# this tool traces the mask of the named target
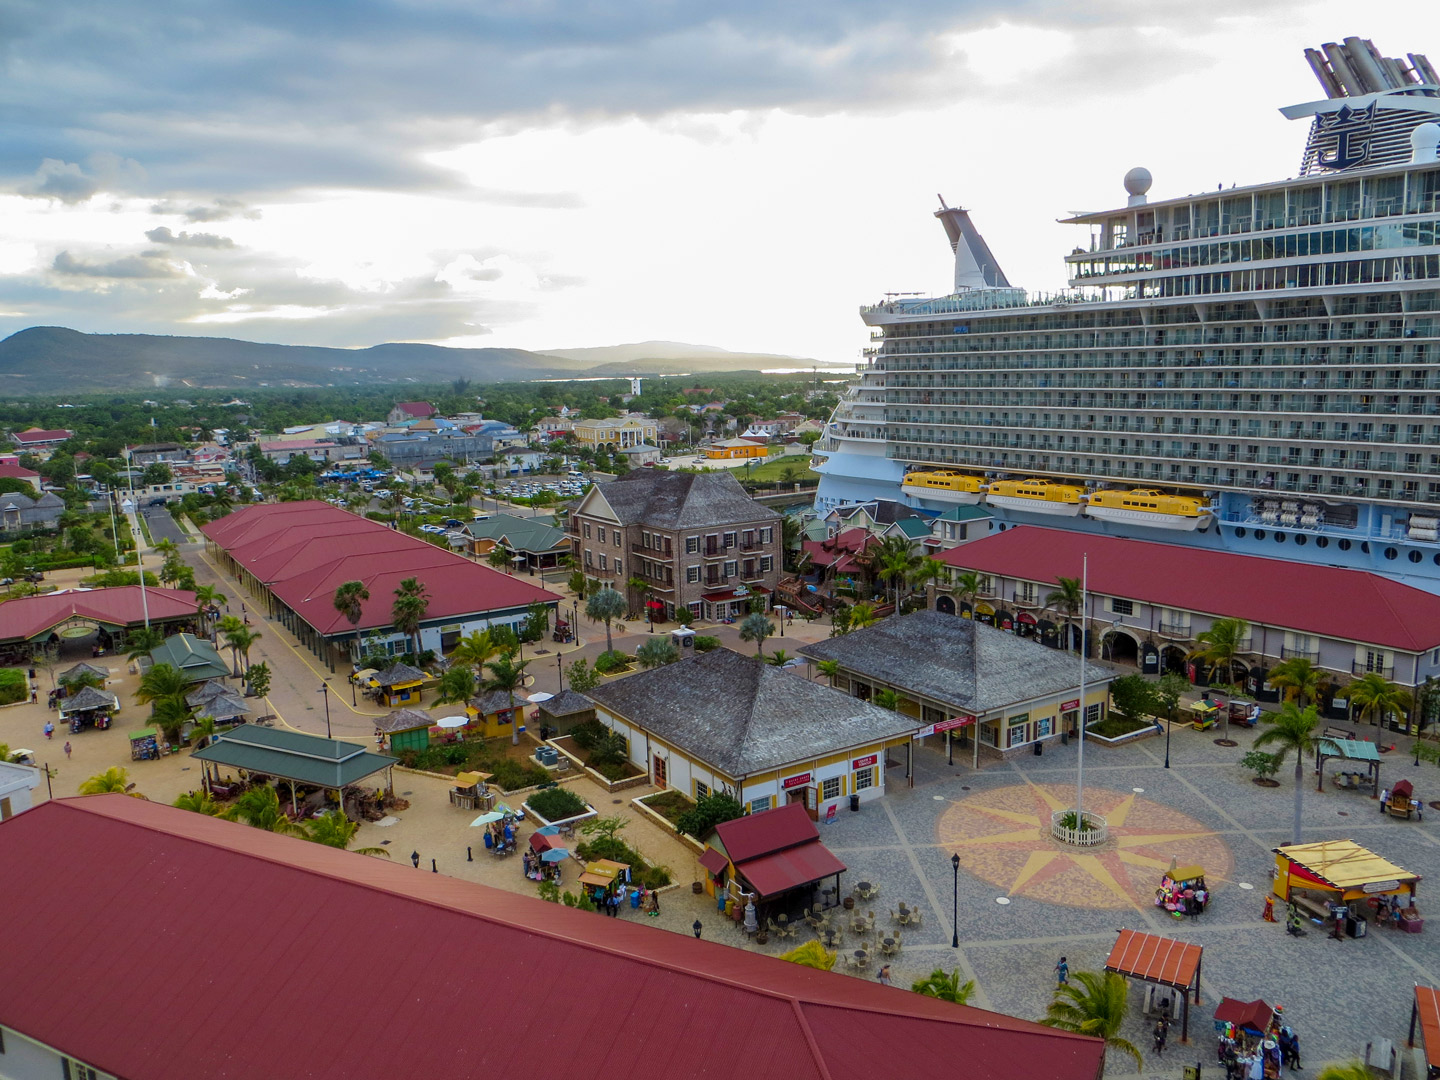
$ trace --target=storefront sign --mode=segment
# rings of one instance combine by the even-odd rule
[[[921,728],[912,735],[912,739],[921,739],[935,733],[936,725],[931,724]]]
[[[966,715],[961,715],[939,722],[934,725],[934,731],[938,733],[971,725],[975,722],[975,717]]]
[[[1076,710],[1080,707],[1080,702],[1078,698],[1070,701],[1064,702],[1060,705],[1061,712]]]
[[[811,773],[810,772],[783,780],[781,785],[785,789],[789,789],[807,785],[811,780]]]
[[[852,769],[859,769],[873,766],[877,763],[878,757],[877,753],[852,760]]]
[[[1387,881],[1375,882],[1367,883],[1362,886],[1362,892],[1368,894],[1383,893],[1395,890],[1399,888],[1400,884],[1397,880],[1389,880]]]

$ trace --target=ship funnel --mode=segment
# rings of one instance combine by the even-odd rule
[[[1437,81],[1435,70],[1426,57],[1420,54],[1408,54],[1404,60],[1382,56],[1370,40],[1352,36],[1344,39],[1343,44],[1327,43],[1319,49],[1306,49],[1305,55],[1328,99],[1335,99],[1396,90],[1409,90],[1415,87],[1436,85]]]
[[[945,228],[955,258],[954,287],[956,292],[978,288],[1009,288],[1010,284],[985,241],[973,224],[966,209],[948,207],[941,197],[941,209],[934,213]]]

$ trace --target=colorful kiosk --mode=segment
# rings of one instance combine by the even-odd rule
[[[1415,906],[1416,887],[1420,878],[1349,839],[1297,845],[1283,845],[1273,850],[1276,855],[1275,895],[1323,922],[1335,918],[1337,935],[1342,928],[1353,937],[1363,936],[1364,915],[1358,911],[1360,905],[1369,906],[1375,915],[1391,914],[1406,931],[1420,932],[1424,925]]]

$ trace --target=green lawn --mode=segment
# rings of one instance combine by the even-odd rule
[[[748,479],[760,481],[777,482],[784,480],[784,470],[795,469],[794,482],[818,482],[820,475],[808,467],[809,455],[788,455],[783,457],[769,460],[762,464],[750,467],[748,474]],[[745,467],[734,469],[734,475],[739,479],[747,479]]]

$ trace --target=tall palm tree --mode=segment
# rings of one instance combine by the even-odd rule
[[[408,639],[413,639],[415,656],[418,658],[420,651],[419,633],[421,624],[428,610],[429,594],[416,577],[402,579],[394,593],[395,599],[392,605],[392,622],[396,629]]]
[[[1292,657],[1283,660],[1270,670],[1269,680],[1272,685],[1284,689],[1286,700],[1294,700],[1301,706],[1316,702],[1323,691],[1330,683],[1330,678],[1307,657]]]
[[[752,612],[741,621],[739,633],[741,640],[755,642],[757,647],[757,657],[763,656],[763,644],[766,638],[773,635],[776,630],[776,625],[761,612]]]
[[[971,980],[961,983],[958,969],[947,975],[942,968],[936,968],[925,978],[913,983],[911,989],[916,993],[962,1005],[967,1003],[975,988],[975,982]]]
[[[1268,718],[1271,725],[1254,740],[1253,747],[1258,750],[1270,746],[1277,747],[1273,754],[1277,768],[1291,750],[1295,751],[1295,766],[1294,771],[1295,787],[1292,843],[1300,844],[1303,806],[1303,759],[1305,754],[1315,754],[1318,741],[1315,730],[1319,722],[1316,707],[1312,705],[1300,708],[1292,700],[1284,704],[1280,712]]]
[[[1082,616],[1081,641],[1080,647],[1083,652],[1084,632],[1082,607],[1083,599],[1082,582],[1080,578],[1062,577],[1057,578],[1057,588],[1046,595],[1044,601],[1045,608],[1054,611],[1064,617],[1066,629],[1066,647],[1068,651],[1074,644],[1073,619],[1078,615]]]
[[[341,849],[348,850],[359,829],[359,824],[350,820],[341,810],[331,810],[307,822],[308,838],[317,843]],[[389,851],[382,847],[365,847],[354,849],[356,853],[391,858]]]
[[[167,696],[153,702],[151,719],[155,725],[161,729],[167,741],[173,746],[179,746],[182,737],[184,726],[192,718],[192,710],[182,696]]]
[[[121,767],[111,767],[102,772],[89,778],[81,784],[78,790],[80,794],[124,793],[129,786],[127,770]]]
[[[606,629],[606,652],[613,651],[611,628],[612,621],[624,614],[626,607],[625,601],[619,592],[607,585],[595,592],[586,603],[586,616],[593,621],[602,621]]]
[[[344,581],[337,586],[332,599],[333,607],[351,624],[354,635],[354,660],[358,663],[360,656],[360,636],[358,627],[363,613],[363,604],[370,599],[370,594],[364,583],[358,580]]]
[[[876,621],[875,606],[867,601],[854,604],[850,610],[848,630],[860,630],[873,625]]]
[[[212,607],[216,607],[227,602],[227,597],[221,593],[213,586],[207,584],[198,586],[195,591],[197,614],[203,615]]]
[[[164,635],[159,629],[152,627],[141,627],[129,632],[126,639],[127,659],[133,661],[138,660],[149,655],[153,650],[164,643]]]
[[[230,640],[232,634],[249,629],[239,616],[228,615],[221,618],[217,623],[215,628],[217,636],[225,639],[226,645],[232,653],[232,667],[234,676],[238,677],[240,673],[240,665],[238,651]]]
[[[469,666],[454,664],[441,675],[437,688],[439,692],[435,705],[461,702],[467,702],[475,696],[477,684],[475,673]]]
[[[482,689],[488,692],[506,692],[509,696],[512,730],[512,745],[519,745],[518,730],[520,724],[520,718],[515,707],[515,691],[523,688],[527,677],[525,671],[530,661],[516,661],[513,656],[505,654],[486,665],[489,675],[482,684]]]
[[[967,571],[955,576],[953,583],[953,592],[961,605],[968,603],[972,605],[978,596],[981,588],[981,575],[974,571]]]
[[[253,631],[242,625],[239,629],[231,631],[225,635],[227,644],[235,651],[243,662],[243,668],[248,684],[248,675],[250,664],[248,658],[249,649],[263,636],[259,631]]]
[[[167,698],[175,698],[182,701],[190,682],[183,673],[171,664],[162,663],[152,665],[141,677],[135,696],[137,702],[141,704],[151,704]]]
[[[1248,643],[1250,628],[1248,621],[1240,618],[1227,618],[1216,619],[1209,629],[1196,635],[1196,640],[1200,647],[1190,652],[1187,658],[1201,661],[1213,669],[1223,673],[1225,683],[1232,683],[1234,679],[1234,669],[1237,657],[1245,650],[1241,647]]]
[[[947,564],[936,558],[929,556],[925,556],[920,559],[911,576],[911,584],[920,585],[928,581],[937,586],[948,572],[949,568]]]
[[[1388,681],[1379,673],[1369,672],[1350,683],[1347,689],[1349,700],[1362,720],[1368,719],[1378,727],[1385,716],[1394,713],[1406,716],[1413,706],[1412,695],[1396,684]]]
[[[184,793],[177,797],[172,805],[178,808],[210,816],[218,816],[221,812],[221,807],[212,797],[209,791],[202,789]]]
[[[879,577],[890,583],[893,588],[893,601],[898,609],[901,586],[907,583],[923,561],[921,557],[911,551],[908,539],[904,537],[889,537],[882,541],[874,559],[873,564]]]
[[[478,671],[483,670],[483,665],[500,651],[499,645],[494,641],[489,630],[475,630],[460,638],[450,656],[451,664],[472,668]]]
[[[218,815],[227,820],[240,821],[262,830],[287,835],[305,835],[304,830],[288,820],[283,812],[276,789],[268,784],[247,789],[228,809]]]
[[[1143,1069],[1143,1058],[1135,1046],[1119,1035],[1126,1016],[1127,981],[1116,972],[1073,972],[1070,977],[1074,981],[1058,986],[1041,1024],[1062,1030],[1102,1038],[1107,1049],[1114,1049],[1130,1055],[1136,1061],[1137,1071]]]
[[[817,669],[820,674],[825,676],[829,680],[829,684],[834,687],[837,681],[840,670],[840,665],[839,661],[833,660],[822,660],[817,663]]]

